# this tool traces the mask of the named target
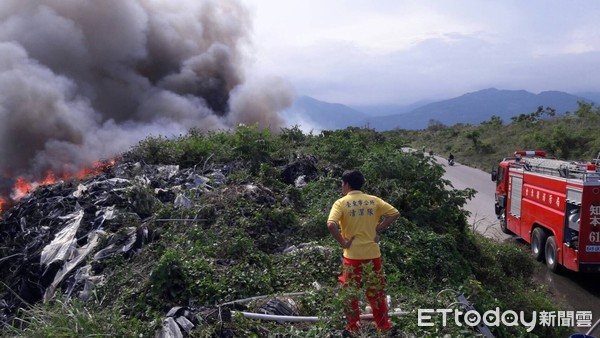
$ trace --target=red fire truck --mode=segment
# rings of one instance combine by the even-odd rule
[[[563,267],[570,270],[588,272],[600,272],[600,161],[585,162],[579,161],[568,161],[546,158],[544,151],[516,151],[513,157],[503,159],[499,164],[498,168],[492,171],[492,181],[496,182],[495,209],[503,231],[517,235],[530,244],[532,253],[537,260],[544,261],[550,270],[556,272]]]

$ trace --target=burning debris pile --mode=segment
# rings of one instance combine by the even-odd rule
[[[116,255],[130,256],[156,237],[149,226],[154,221],[152,211],[156,205],[169,204],[182,209],[191,205],[189,194],[201,193],[223,183],[225,175],[217,171],[200,173],[192,169],[127,162],[93,171],[94,177],[81,180],[80,169],[92,167],[95,160],[114,157],[149,136],[185,134],[190,128],[206,131],[228,130],[242,123],[278,130],[282,122],[277,113],[291,104],[294,90],[281,79],[252,77],[245,73],[247,47],[250,43],[251,17],[241,1],[186,0],[177,2],[138,0],[75,1],[49,0],[4,1],[0,7],[0,181],[0,273],[4,285],[0,285],[0,326],[7,324],[21,306],[52,298],[59,288],[71,296],[86,298],[94,284],[102,282],[102,262]]]
[[[103,282],[102,262],[116,255],[131,256],[156,237],[147,225],[156,220],[150,211],[158,204],[170,204],[180,208],[190,207],[188,196],[209,191],[226,182],[224,174],[217,170],[206,173],[199,173],[193,168],[182,169],[174,165],[145,165],[141,163],[127,162],[116,164],[95,176],[79,181],[63,181],[39,187],[28,195],[24,196],[16,207],[8,210],[0,221],[0,274],[5,285],[0,289],[0,327],[8,325],[19,307],[51,299],[59,287],[69,296],[87,300],[94,285]]]
[[[274,210],[280,202],[288,205],[292,202],[263,185],[246,182],[230,184],[228,176],[244,167],[244,163],[235,161],[200,169],[195,167],[183,168],[178,165],[148,164],[127,152],[122,158],[101,163],[87,176],[29,185],[15,205],[0,215],[0,330],[14,325],[20,309],[62,297],[91,301],[95,290],[110,281],[112,270],[105,267],[112,257],[130,259],[139,254],[152,242],[159,242],[165,224],[181,221],[188,227],[206,221],[194,216],[203,207],[197,202],[202,198],[215,203],[212,207],[221,208],[226,215],[239,202]],[[290,245],[289,237],[297,230],[291,222],[270,220],[267,216],[265,223],[248,225],[245,231],[261,251],[267,254],[281,254],[291,261],[301,251]],[[176,336],[200,324],[197,317],[203,318],[203,322],[211,323],[210,314],[216,311],[214,307],[186,307],[185,315],[171,311],[167,314],[157,334],[167,337]],[[301,180],[305,183],[317,179],[316,158],[306,156],[287,163],[281,162],[279,179],[291,186]],[[158,218],[163,207],[187,216],[183,219]],[[334,257],[332,252],[320,252],[314,255]],[[277,211],[277,217],[285,217],[286,211]],[[231,258],[226,258],[223,264],[232,265]],[[240,229],[240,224],[233,224],[231,228]],[[211,223],[202,228],[213,227]]]

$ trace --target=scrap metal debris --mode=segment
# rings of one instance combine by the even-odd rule
[[[67,296],[87,299],[95,286],[103,281],[102,272],[91,268],[93,264],[121,254],[127,258],[134,254],[154,238],[151,228],[153,207],[162,204],[172,204],[180,208],[194,208],[193,197],[212,190],[226,182],[224,174],[217,170],[207,173],[198,172],[193,168],[182,169],[175,165],[148,165],[138,162],[124,162],[105,169],[102,173],[79,182],[63,181],[48,186],[41,186],[21,199],[17,205],[5,212],[0,220],[0,277],[0,328],[8,326],[18,309],[27,305],[51,299],[59,289],[65,290]]]
[[[209,308],[204,308],[198,309],[186,307],[174,307],[166,314],[166,318],[162,322],[162,326],[156,333],[155,338],[180,338],[187,337],[194,327],[206,324],[211,325],[218,322],[223,323],[231,322],[232,313],[227,307]],[[221,326],[220,337],[233,337],[232,331],[228,328]]]
[[[316,180],[318,177],[318,171],[316,165],[318,160],[313,156],[306,156],[299,158],[287,165],[285,167],[282,172],[281,177],[284,182],[288,184],[293,184],[297,187],[302,187],[308,182]]]

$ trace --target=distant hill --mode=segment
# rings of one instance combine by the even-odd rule
[[[574,95],[580,96],[586,99],[587,101],[596,103],[596,105],[599,105],[600,103],[600,92],[583,92],[581,93],[577,93]]]
[[[371,117],[378,116],[385,116],[403,114],[410,112],[418,108],[437,101],[431,100],[423,100],[407,105],[380,105],[358,106],[352,106],[351,108],[364,113]]]
[[[435,102],[418,108],[406,114],[370,118],[368,122],[371,127],[377,130],[408,129],[424,129],[428,127],[430,120],[435,120],[447,125],[453,125],[459,123],[477,124],[490,119],[494,115],[499,116],[504,122],[509,122],[511,117],[536,111],[539,106],[550,107],[556,110],[560,114],[575,111],[578,106],[577,102],[581,100],[591,101],[590,99],[558,91],[548,91],[534,94],[524,90],[500,90],[492,88],[470,93],[451,99]]]
[[[287,126],[300,125],[303,130],[318,132],[322,130],[342,129],[349,126],[368,127],[381,131],[397,129],[426,129],[432,119],[449,126],[459,123],[472,124],[478,124],[489,119],[494,115],[499,116],[506,123],[510,122],[511,117],[535,112],[539,106],[550,107],[556,110],[558,114],[575,111],[578,107],[577,101],[584,100],[590,102],[600,102],[600,93],[583,93],[576,95],[558,91],[547,91],[536,94],[523,90],[502,90],[491,88],[461,95],[455,98],[429,103],[422,101],[407,106],[391,105],[350,107],[342,104],[325,102],[306,96],[299,97],[290,108],[280,114],[285,119]]]
[[[322,130],[329,130],[342,129],[351,126],[365,126],[360,123],[365,123],[368,117],[365,113],[356,110],[342,104],[325,102],[306,96],[302,96],[297,98],[291,107],[280,113],[280,116],[285,119],[287,127],[298,125],[305,131],[311,131],[318,132]]]

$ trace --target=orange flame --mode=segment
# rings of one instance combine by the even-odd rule
[[[5,199],[1,197],[0,198],[0,214],[3,213],[5,206],[7,203],[6,199]]]
[[[45,178],[40,182],[39,181],[39,185],[45,185],[52,184],[56,183],[56,178],[54,172],[50,171],[49,170],[46,174]]]
[[[40,186],[53,184],[59,181],[56,177],[60,177],[63,181],[71,178],[82,179],[88,176],[94,176],[99,174],[104,170],[111,167],[115,164],[116,160],[110,160],[108,161],[96,161],[89,167],[83,167],[74,173],[64,172],[58,174],[50,170],[46,174],[42,180],[29,182],[26,178],[21,176],[17,178],[15,185],[14,185],[12,194],[8,198],[6,197],[0,196],[0,213],[3,213],[8,206],[19,200]]]
[[[18,177],[13,190],[14,190],[13,194],[11,196],[13,200],[17,200],[21,198],[31,191],[32,189],[32,184],[27,181],[24,177]]]

